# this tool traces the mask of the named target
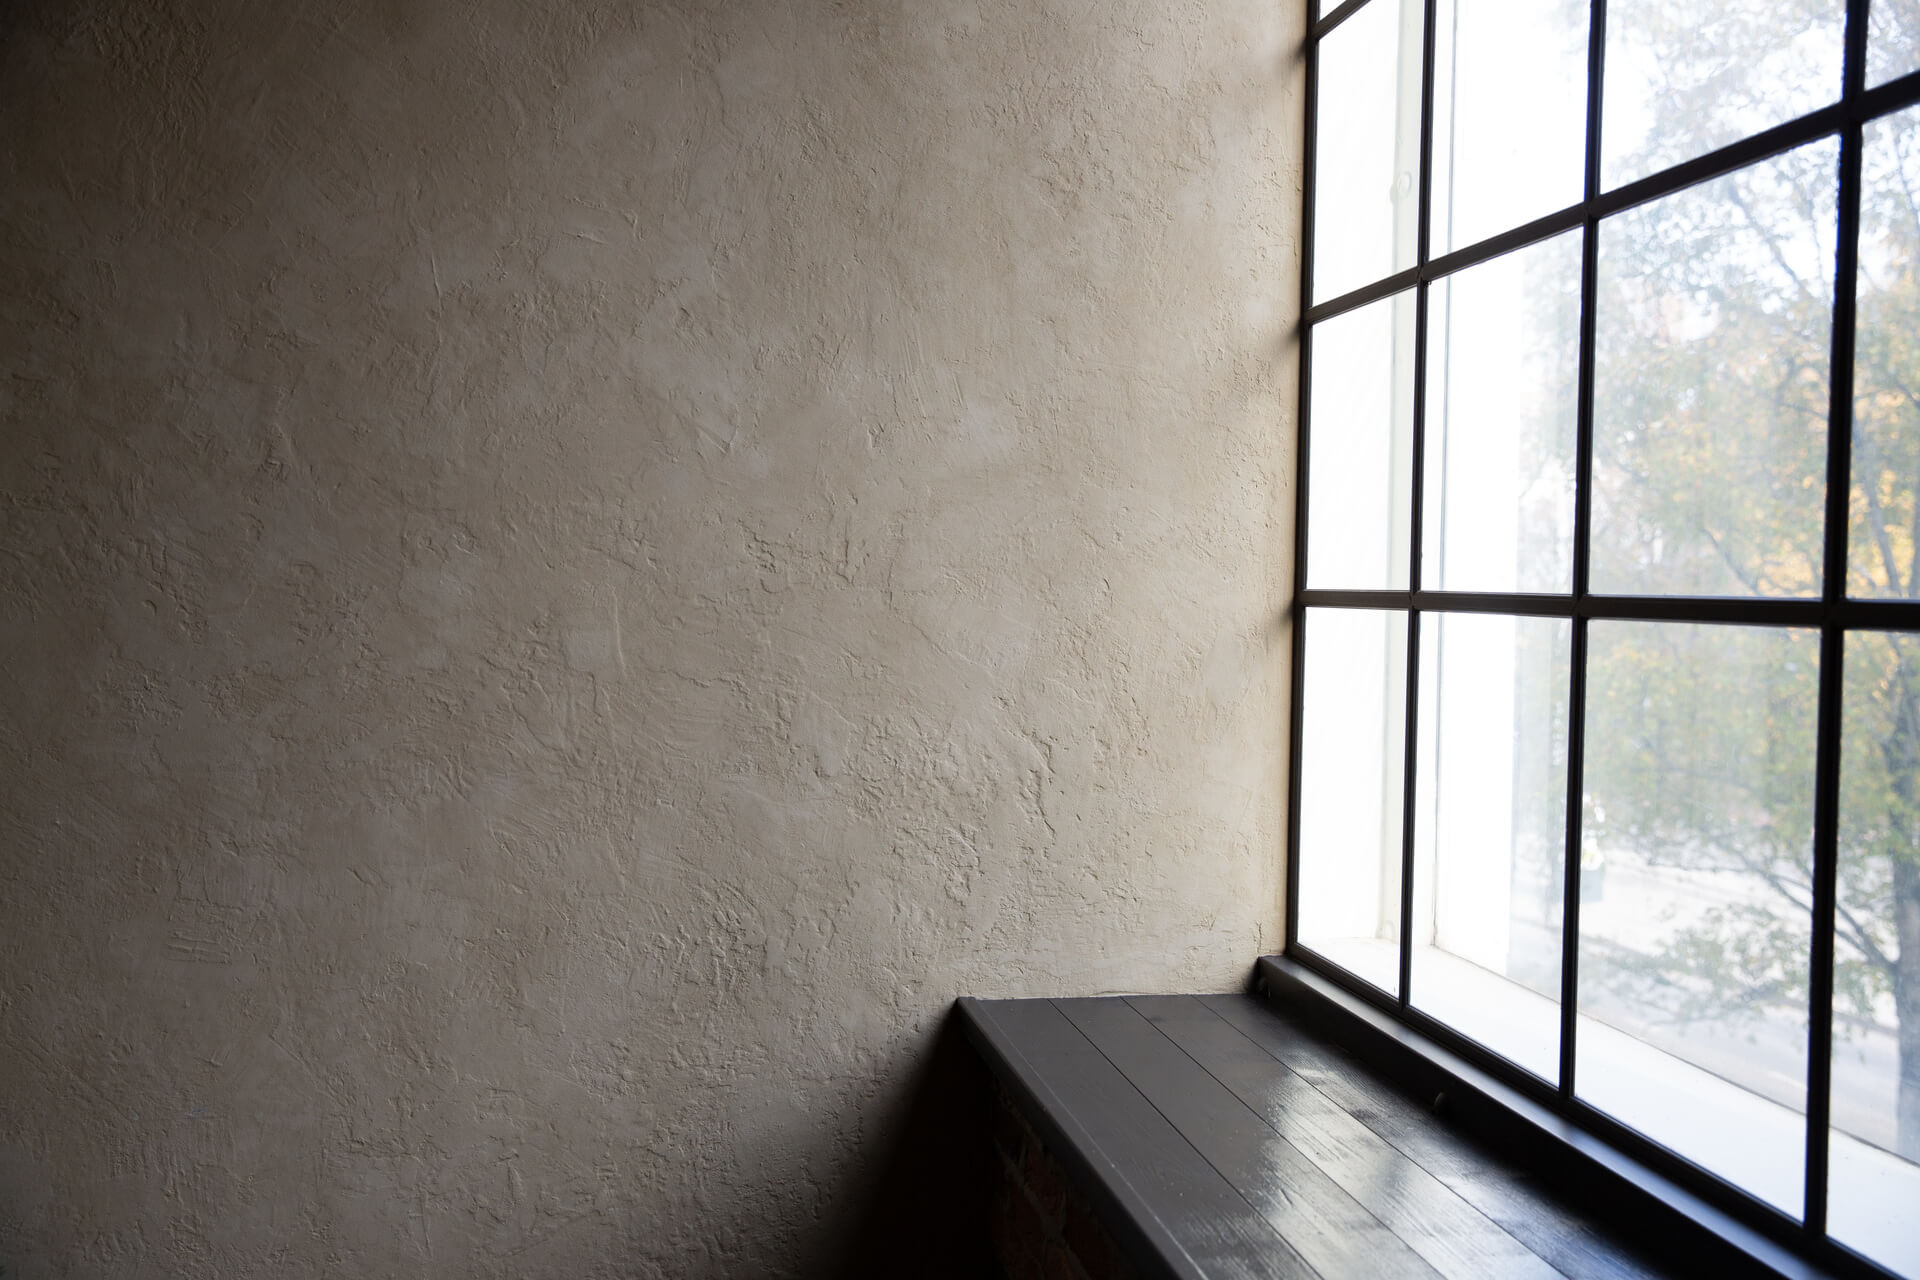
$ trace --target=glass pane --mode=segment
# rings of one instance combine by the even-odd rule
[[[1655,173],[1837,101],[1841,94],[1845,0],[1707,0],[1679,5],[1670,0],[1610,0],[1607,10],[1602,149],[1602,186],[1606,189]]]
[[[1577,202],[1583,195],[1588,17],[1584,5],[1515,5],[1509,0],[1439,0],[1436,21],[1433,241],[1436,253],[1469,245]]]
[[[1333,318],[1313,328],[1311,350],[1308,584],[1324,588],[1405,588],[1409,582],[1414,300],[1410,291]]]
[[[1896,1271],[1920,1277],[1920,1234],[1912,1223],[1920,1198],[1920,635],[1855,633],[1846,640],[1836,931],[1828,1224],[1832,1236]]]
[[[1306,614],[1300,806],[1298,941],[1388,991],[1397,992],[1402,836],[1407,615],[1401,612],[1311,609]]]
[[[1601,225],[1594,418],[1594,473],[1591,587],[1599,593],[1806,596],[1820,592],[1838,143],[1825,139],[1611,218]]]
[[[1920,3],[1915,0],[1873,0],[1870,8],[1867,68],[1867,84],[1872,87],[1920,68]]]
[[[1566,747],[1571,624],[1564,620],[1464,614],[1429,614],[1422,621],[1415,882],[1411,998],[1417,1007],[1549,1081],[1557,1081],[1565,829]]]
[[[1466,270],[1433,285],[1429,297],[1427,414],[1422,585],[1452,590],[1565,593],[1571,589],[1581,254],[1577,230]]]
[[[1814,632],[1773,628],[1596,621],[1590,627],[1582,828],[1576,1089],[1582,1098],[1797,1218],[1803,1209],[1807,1016],[1818,635]]]
[[[1920,546],[1916,539],[1916,483],[1920,478],[1920,348],[1913,339],[1920,330],[1920,124],[1920,107],[1868,123],[1863,133],[1861,234],[1857,287],[1848,591],[1855,596],[1903,597],[1916,593]]]
[[[1333,30],[1320,45],[1316,120],[1313,300],[1324,301],[1378,280],[1414,263],[1417,210],[1422,6],[1414,0],[1373,0]]]

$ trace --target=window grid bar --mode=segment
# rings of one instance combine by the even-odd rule
[[[1842,669],[1845,634],[1852,630],[1920,630],[1920,600],[1849,599],[1846,593],[1855,301],[1863,123],[1920,102],[1920,70],[1865,90],[1868,0],[1848,0],[1841,102],[1610,192],[1599,192],[1606,0],[1591,0],[1585,191],[1582,202],[1440,258],[1430,256],[1436,0],[1425,0],[1423,26],[1419,215],[1415,266],[1303,311],[1301,353],[1292,686],[1286,937],[1288,949],[1340,983],[1457,1050],[1464,1049],[1533,1094],[1548,1090],[1556,1109],[1656,1168],[1684,1172],[1690,1189],[1782,1240],[1796,1237],[1813,1256],[1860,1274],[1888,1274],[1825,1234]],[[1594,618],[1736,623],[1820,628],[1821,658],[1817,743],[1805,1211],[1799,1223],[1574,1096],[1574,1036],[1577,1028],[1578,878],[1588,622]],[[1841,149],[1830,392],[1823,596],[1817,600],[1591,595],[1589,580],[1598,232],[1601,219],[1828,135],[1838,135]],[[1561,1079],[1557,1090],[1410,1005],[1420,614],[1436,610],[1571,618],[1566,866],[1563,935]],[[1578,389],[1573,592],[1562,596],[1424,590],[1421,581],[1428,290],[1432,281],[1576,227],[1584,228]],[[1307,608],[1357,608],[1405,611],[1408,650],[1399,973],[1397,996],[1374,988],[1298,942],[1299,810]],[[1312,327],[1327,319],[1410,288],[1416,291],[1408,590],[1327,590],[1306,587]],[[1368,1],[1348,0],[1310,23],[1306,72],[1305,190],[1315,190],[1319,41]],[[1310,197],[1303,212],[1301,297],[1312,298],[1313,209]]]
[[[1605,84],[1606,0],[1591,0],[1588,42],[1588,93],[1585,138],[1580,320],[1576,394],[1575,502],[1572,560],[1572,603],[1577,609],[1572,621],[1569,661],[1567,762],[1563,847],[1559,1095],[1569,1105],[1575,1100],[1577,1064],[1580,879],[1583,834],[1584,724],[1589,618],[1576,612],[1582,604],[1592,604],[1589,588],[1594,377],[1595,373],[1599,216],[1597,208],[1601,179],[1601,149]]]
[[[1803,1219],[1809,1235],[1825,1237],[1829,1148],[1834,921],[1836,888],[1839,747],[1844,631],[1830,624],[1822,629],[1817,717],[1811,920],[1805,1160],[1805,1200]]]
[[[1817,629],[1832,624],[1847,630],[1920,630],[1920,599],[1847,599],[1831,602],[1816,598],[1749,598],[1666,596],[1513,594],[1434,590],[1307,588],[1298,593],[1300,605],[1311,607],[1502,613],[1528,617],[1581,618],[1608,620],[1746,624]]]
[[[1406,620],[1406,678],[1403,747],[1402,806],[1397,973],[1397,1004],[1403,1013],[1410,1007],[1413,912],[1413,881],[1415,854],[1416,795],[1418,752],[1418,682],[1420,674],[1421,614],[1410,610]]]
[[[1349,589],[1309,588],[1296,593],[1301,607],[1403,610],[1415,607],[1428,611],[1511,614],[1526,617],[1580,618],[1633,621],[1663,621],[1819,628],[1832,624],[1846,631],[1920,631],[1920,599],[1845,599],[1830,603],[1822,599],[1807,599],[1590,595],[1584,597],[1423,590],[1416,594],[1396,589]]]
[[[1435,280],[1577,227],[1656,200],[1878,117],[1898,111],[1920,101],[1920,72],[1916,72],[1606,193],[1590,192],[1581,202],[1434,259],[1417,264],[1332,299],[1313,303],[1304,310],[1303,325],[1311,326],[1423,282]],[[1596,61],[1590,48],[1590,68]]]
[[[1805,1203],[1803,1217],[1809,1236],[1826,1237],[1831,1103],[1832,1004],[1835,950],[1840,769],[1845,635],[1837,608],[1827,608],[1822,628],[1817,717],[1807,1078]],[[1827,497],[1825,520],[1823,603],[1838,607],[1847,595],[1855,315],[1861,195],[1863,124],[1855,111],[1840,134],[1838,208],[1829,382]],[[1864,86],[1868,31],[1868,0],[1848,0],[1843,59],[1843,105],[1858,103]]]
[[[1312,40],[1318,42],[1366,4],[1369,0],[1347,0],[1313,22]]]
[[[1403,760],[1398,998],[1403,1009],[1411,1004],[1411,966],[1416,848],[1421,632],[1421,614],[1416,604],[1408,615]],[[1408,582],[1415,600],[1421,587],[1424,523],[1424,474],[1427,379],[1426,375],[1430,290],[1423,282],[1416,291],[1413,341]],[[1431,227],[1436,0],[1426,0],[1422,7],[1422,26],[1418,182],[1415,246],[1416,263],[1424,264],[1428,260]]]
[[[1305,606],[1298,602],[1305,584],[1309,531],[1310,418],[1313,329],[1303,324],[1299,331],[1299,387],[1295,489],[1293,587],[1296,602],[1292,612],[1292,646],[1289,693],[1289,797],[1300,796],[1302,783],[1301,750],[1304,721],[1304,668],[1307,633]],[[1314,200],[1317,152],[1318,83],[1320,40],[1310,37],[1306,46],[1303,169],[1303,190],[1308,193],[1302,212],[1300,297],[1302,303],[1311,296],[1314,238]],[[1289,946],[1298,935],[1300,807],[1296,801],[1288,804],[1286,887],[1284,941]]]

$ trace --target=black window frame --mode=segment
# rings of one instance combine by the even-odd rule
[[[1867,89],[1868,0],[1846,0],[1841,98],[1825,107],[1607,192],[1601,188],[1601,112],[1605,86],[1606,0],[1590,0],[1584,189],[1581,201],[1479,242],[1431,257],[1436,0],[1424,0],[1417,223],[1414,265],[1335,298],[1312,302],[1319,53],[1324,38],[1366,6],[1400,0],[1345,0],[1322,13],[1321,0],[1309,0],[1305,62],[1305,142],[1301,250],[1298,411],[1285,954],[1809,1260],[1843,1274],[1890,1278],[1894,1274],[1827,1236],[1826,1225],[1843,645],[1848,632],[1920,632],[1920,599],[1851,599],[1846,590],[1862,135],[1865,124],[1920,102],[1920,70]],[[1580,864],[1582,782],[1588,625],[1593,619],[1786,626],[1818,630],[1820,661],[1816,731],[1806,1164],[1804,1217],[1795,1220],[1574,1096]],[[1830,356],[1822,594],[1816,599],[1598,595],[1588,591],[1599,224],[1609,217],[1827,136],[1839,139],[1838,221]],[[1549,1085],[1412,1006],[1409,999],[1421,617],[1442,611],[1569,619],[1572,625],[1558,1085]],[[1553,595],[1428,590],[1421,585],[1429,286],[1470,267],[1576,228],[1582,232],[1572,591]],[[1398,992],[1385,993],[1299,941],[1301,773],[1307,609],[1391,610],[1407,618]],[[1318,324],[1410,289],[1414,302],[1408,586],[1404,589],[1316,589],[1307,586],[1312,339]]]

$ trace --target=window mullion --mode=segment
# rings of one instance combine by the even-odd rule
[[[1410,1000],[1417,814],[1419,670],[1421,615],[1416,606],[1408,612],[1402,816],[1398,997],[1404,1007]],[[1416,288],[1412,346],[1412,398],[1408,517],[1408,581],[1410,594],[1420,591],[1423,552],[1427,337],[1429,325],[1429,285],[1423,281]],[[1420,22],[1419,103],[1417,206],[1414,243],[1416,265],[1423,269],[1429,259],[1432,199],[1435,30],[1438,0],[1423,0]]]
[[[1568,1101],[1574,1097],[1577,1023],[1581,842],[1582,844],[1585,698],[1589,620],[1579,608],[1589,594],[1594,375],[1596,335],[1598,220],[1595,205],[1600,185],[1606,0],[1591,0],[1588,45],[1588,86],[1578,367],[1576,389],[1575,501],[1572,565],[1572,591],[1577,610],[1572,626],[1568,697],[1567,783],[1564,839],[1560,1024],[1560,1093]]]
[[[1837,889],[1839,785],[1845,636],[1843,607],[1847,592],[1855,318],[1863,129],[1854,111],[1841,133],[1830,366],[1821,658],[1817,716],[1813,848],[1812,952],[1809,969],[1806,1166],[1804,1223],[1810,1235],[1825,1235],[1829,1155],[1835,908]],[[1857,103],[1864,88],[1868,0],[1849,0],[1843,63],[1843,100],[1850,106]]]
[[[1309,524],[1309,476],[1312,325],[1303,323],[1299,330],[1294,531],[1292,641],[1289,698],[1288,812],[1283,947],[1292,947],[1297,940],[1299,908],[1301,758],[1303,742],[1303,686],[1305,655],[1305,610],[1301,603],[1307,560]],[[1314,254],[1314,201],[1311,193],[1315,191],[1320,40],[1310,35],[1305,48],[1305,99],[1302,180],[1307,197],[1303,200],[1301,239],[1300,304],[1303,308],[1311,296]]]
[[[1805,1225],[1816,1236],[1825,1234],[1831,1065],[1832,991],[1837,860],[1838,785],[1844,631],[1831,620],[1822,629],[1816,739],[1816,767],[1813,848],[1812,954],[1810,958],[1806,1124]]]

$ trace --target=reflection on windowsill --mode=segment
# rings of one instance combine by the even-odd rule
[[[1578,1018],[1577,1093],[1580,1099],[1796,1219],[1804,1204],[1804,1114],[1587,1015]],[[1415,1007],[1547,1080],[1556,1076],[1559,1005],[1530,989],[1435,947],[1415,948]],[[1920,1205],[1920,1166],[1836,1129],[1830,1136],[1829,1230],[1835,1239],[1900,1273],[1920,1276],[1920,1233],[1913,1229],[1914,1206]],[[1366,938],[1302,939],[1312,950],[1391,993],[1397,985],[1397,946],[1391,942]]]
[[[1423,946],[1414,949],[1411,997],[1414,1007],[1510,1060],[1550,1084],[1558,1082],[1559,1002],[1545,997],[1521,983],[1437,947]]]
[[[1920,1276],[1920,1232],[1914,1224],[1915,1207],[1920,1205],[1920,1166],[1833,1129],[1829,1141],[1828,1231],[1834,1238],[1902,1275]]]
[[[1796,1219],[1804,1206],[1804,1116],[1798,1111],[1755,1094],[1715,1074],[1584,1014],[1578,1021],[1575,1091],[1579,1098]]]
[[[1304,945],[1353,974],[1372,984],[1390,996],[1396,995],[1398,988],[1398,952],[1396,943],[1360,937],[1320,938],[1301,938]]]

